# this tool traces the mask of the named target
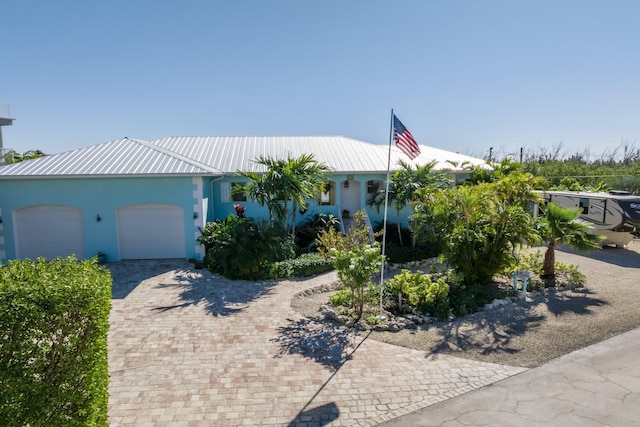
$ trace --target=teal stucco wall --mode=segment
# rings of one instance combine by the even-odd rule
[[[0,262],[16,258],[16,248],[13,230],[13,213],[18,209],[39,205],[62,205],[81,209],[82,215],[85,254],[78,254],[80,258],[90,258],[101,252],[106,253],[108,261],[119,261],[116,215],[117,209],[132,205],[149,203],[168,204],[178,206],[184,209],[185,251],[184,257],[190,259],[199,259],[198,246],[195,240],[198,234],[198,226],[204,222],[202,217],[206,210],[202,203],[202,185],[198,185],[200,178],[184,177],[121,177],[117,178],[85,178],[0,180],[0,217],[3,221],[0,225]],[[198,212],[198,218],[194,218],[194,212]],[[101,222],[95,221],[99,214]]]

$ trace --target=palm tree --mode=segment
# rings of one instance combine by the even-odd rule
[[[436,161],[431,162],[423,165],[416,165],[414,170],[413,165],[402,160],[399,160],[399,169],[393,172],[390,178],[389,187],[389,198],[394,204],[396,211],[398,232],[400,244],[403,245],[400,216],[401,209],[410,203],[413,205],[417,191],[426,188],[432,187],[442,183],[444,181],[443,176],[434,173],[433,168],[435,167]],[[369,201],[369,205],[375,205],[378,209],[384,202],[384,189],[380,189],[378,196]]]
[[[329,167],[324,164],[317,161],[312,154],[304,154],[297,158],[289,158],[286,165],[285,170],[286,181],[288,185],[284,192],[285,196],[285,214],[287,200],[290,198],[292,202],[292,235],[295,236],[296,226],[296,220],[298,208],[305,210],[308,204],[308,200],[311,199],[320,192],[328,180],[327,175],[330,171]]]
[[[546,278],[554,278],[556,274],[555,269],[555,247],[559,244],[568,244],[573,248],[580,251],[586,251],[599,247],[599,243],[602,239],[601,236],[595,235],[588,233],[589,225],[578,220],[581,213],[580,208],[572,209],[566,208],[554,203],[549,203],[543,210],[543,222],[540,228],[540,235],[543,240],[547,242],[547,249],[544,256],[543,269],[541,277]]]
[[[267,167],[265,173],[247,172],[240,171],[236,174],[247,178],[249,182],[237,190],[246,193],[249,197],[268,209],[271,223],[275,220],[284,226],[288,217],[289,207],[289,200],[292,204],[293,233],[295,233],[296,212],[298,208],[306,209],[309,200],[315,196],[327,180],[327,175],[330,170],[326,165],[315,160],[312,154],[304,154],[297,158],[277,159],[266,156],[261,156],[253,162]]]

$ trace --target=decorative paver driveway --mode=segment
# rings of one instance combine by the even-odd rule
[[[186,261],[160,260],[122,262],[109,265],[114,281],[109,347],[110,391],[109,412],[111,425],[159,426],[270,425],[310,426],[374,425],[519,373],[525,369],[479,362],[397,347],[348,333],[344,330],[302,318],[290,308],[292,296],[306,289],[336,280],[333,273],[308,280],[255,283],[227,280],[203,270],[196,270]]]

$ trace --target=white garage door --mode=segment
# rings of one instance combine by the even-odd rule
[[[149,259],[172,258],[186,258],[185,243],[184,212],[181,207],[163,204],[141,204],[118,209],[117,213],[119,246],[121,259]]]
[[[80,260],[84,258],[84,246],[82,220],[82,213],[80,209],[57,205],[40,205],[16,210],[14,218],[15,223],[16,251],[18,258],[31,258],[44,257],[51,259],[76,254]]]

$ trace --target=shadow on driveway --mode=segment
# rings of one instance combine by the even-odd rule
[[[321,364],[335,372],[350,358],[355,347],[349,330],[337,328],[331,324],[307,319],[294,320],[288,319],[288,324],[278,328],[279,336],[272,340],[280,346],[280,351],[276,358],[286,354],[297,354]]]
[[[213,274],[206,270],[200,270],[200,274],[188,270],[175,271],[175,278],[179,283],[161,283],[156,286],[163,288],[176,288],[179,292],[179,302],[174,305],[160,306],[153,310],[163,312],[177,308],[181,308],[191,305],[202,305],[208,313],[214,316],[227,316],[237,314],[243,311],[251,302],[271,293],[273,287],[277,285],[276,281],[253,282],[238,280],[233,281],[218,275]]]
[[[128,260],[111,263],[108,263],[104,266],[110,271],[112,278],[112,299],[125,299],[141,282],[152,277],[164,274],[179,268],[183,268],[188,262],[187,260],[165,259],[159,260]]]

